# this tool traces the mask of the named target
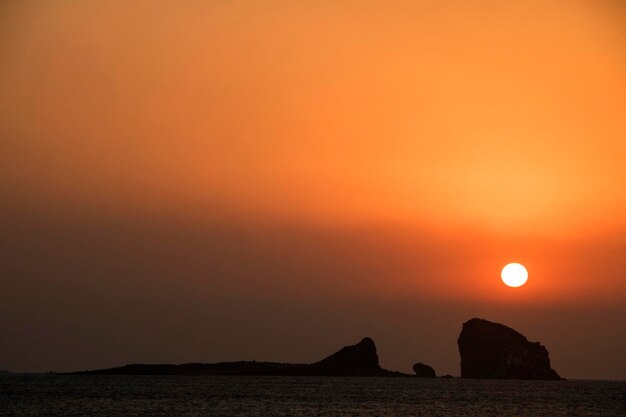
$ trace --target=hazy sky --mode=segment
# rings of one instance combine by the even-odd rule
[[[554,368],[565,378],[626,378],[626,8],[621,1],[299,1],[69,1],[59,2],[0,2],[0,367],[17,371],[59,371],[116,366],[131,362],[209,362],[246,359],[308,362],[369,335],[376,341],[382,366],[407,372],[416,361],[431,364],[439,374],[460,374],[456,341],[463,322],[476,316],[507,324],[548,347]],[[507,262],[523,262],[531,274],[526,286],[511,290],[500,281],[499,271]]]

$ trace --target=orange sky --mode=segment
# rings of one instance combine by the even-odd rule
[[[7,315],[28,328],[40,313],[9,299],[36,299],[34,286],[57,288],[59,277],[70,277],[66,294],[89,298],[91,289],[127,291],[157,279],[159,297],[172,285],[202,294],[317,299],[414,301],[427,299],[479,315],[513,306],[517,309],[563,309],[602,316],[602,305],[623,316],[626,291],[626,48],[626,9],[619,1],[439,2],[340,2],[71,1],[45,4],[4,1],[0,7],[0,205],[7,228],[3,293]],[[626,377],[626,365],[617,353],[604,359],[602,373],[564,363],[574,377]],[[502,265],[514,261],[524,263],[531,273],[527,286],[514,290],[504,287],[498,277]],[[507,324],[538,330],[534,337],[552,338],[531,316],[501,313]],[[6,356],[24,369],[48,366],[16,354],[26,339],[18,338]],[[89,273],[107,257],[120,264],[115,277]],[[625,337],[605,335],[610,353],[626,349]],[[35,248],[46,255],[40,271],[26,265]],[[59,257],[74,256],[84,269],[69,272]],[[457,373],[453,358],[437,358],[448,373]],[[145,317],[159,316],[158,309],[145,305]],[[59,244],[72,256],[44,249]],[[51,356],[62,367],[79,366]],[[93,252],[75,249],[82,244],[93,245]],[[221,354],[193,359],[222,360]]]

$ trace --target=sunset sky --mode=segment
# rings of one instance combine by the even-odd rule
[[[455,1],[101,1],[25,2],[10,0],[0,5],[0,370],[33,371],[92,369],[133,363],[215,362],[247,359],[310,363],[367,335],[376,341],[382,367],[408,372],[415,361],[431,364],[439,374],[461,374],[456,340],[463,322],[475,316],[506,324],[548,347],[554,370],[566,378],[626,379],[626,5],[619,0]],[[526,265],[530,280],[521,288],[507,288],[500,279],[500,269],[510,261]]]

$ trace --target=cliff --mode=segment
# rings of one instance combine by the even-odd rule
[[[311,365],[312,366],[332,370],[344,370],[350,373],[361,373],[363,374],[378,373],[383,370],[379,365],[379,361],[374,341],[370,337],[365,337],[358,344],[347,346],[334,353],[322,360]]]
[[[458,345],[461,358],[461,377],[466,378],[521,379],[561,379],[557,373],[550,367],[549,353],[545,347],[538,342],[529,342],[526,337],[514,330],[502,324],[492,322],[482,319],[474,318],[463,324],[462,330],[458,339]]]

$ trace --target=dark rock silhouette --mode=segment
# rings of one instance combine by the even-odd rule
[[[439,377],[442,378],[446,378],[444,379],[455,378],[452,375],[448,374],[444,375]]]
[[[178,365],[160,364],[132,364],[121,367],[99,370],[74,372],[74,374],[137,374],[141,375],[172,374],[240,375],[281,375],[304,376],[409,376],[399,372],[388,371],[380,367],[374,341],[366,337],[357,344],[346,347],[318,362],[311,364],[297,364],[249,361],[216,363],[212,364],[192,363]]]
[[[365,337],[357,344],[344,347],[337,352],[314,364],[314,365],[324,367],[341,368],[380,369],[375,343],[371,338]]]
[[[514,330],[504,325],[477,318],[474,318],[464,323],[458,341],[459,350],[461,358],[461,377],[466,378],[524,379],[562,379],[550,366],[548,350],[538,342],[529,342],[526,337]]]
[[[464,323],[458,339],[459,350],[461,357],[461,378],[528,379],[562,379],[550,366],[549,353],[539,342],[530,342],[522,335],[509,327],[482,319],[474,318]],[[172,374],[225,375],[279,375],[302,376],[397,376],[408,377],[412,375],[387,370],[380,367],[375,344],[371,338],[366,337],[356,344],[347,346],[319,361],[309,364],[298,364],[248,361],[213,363],[188,363],[179,365],[163,364],[133,364],[115,368],[75,372],[71,374],[124,374],[147,375]],[[413,367],[416,377],[436,378],[435,369],[422,363],[416,363]],[[453,378],[449,374],[441,378]]]
[[[417,377],[424,378],[435,378],[436,376],[434,369],[431,367],[422,363],[417,363],[413,365],[413,370],[415,373]]]

